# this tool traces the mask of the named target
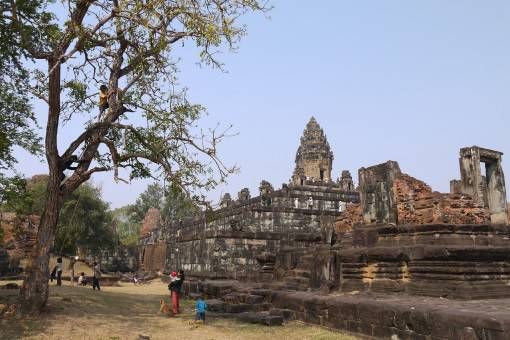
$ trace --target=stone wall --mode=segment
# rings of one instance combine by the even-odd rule
[[[144,270],[161,269],[161,264],[154,258],[151,249],[157,245],[167,244],[164,270],[169,271],[182,268],[193,275],[209,277],[226,277],[245,278],[262,277],[264,272],[270,272],[277,254],[283,249],[302,249],[321,242],[334,243],[334,222],[340,214],[341,202],[359,202],[358,192],[341,191],[337,184],[324,185],[284,186],[279,190],[267,190],[270,186],[265,180],[261,185],[261,196],[250,198],[245,189],[236,201],[223,200],[221,209],[206,212],[194,220],[184,221],[156,229],[141,239],[141,252],[145,254],[142,262]],[[154,260],[158,266],[153,265]]]
[[[360,180],[361,211],[354,207],[349,207],[346,211],[337,221],[337,231],[342,232],[351,229],[353,225],[361,220],[366,224],[393,224],[397,225],[439,223],[462,224],[490,223],[491,219],[490,209],[478,201],[473,199],[471,195],[458,193],[446,194],[433,191],[426,183],[401,172],[397,162],[390,161],[368,168],[361,168],[359,172]]]
[[[6,263],[6,256],[8,259],[8,268],[0,269],[0,272],[6,272],[13,273],[18,271],[19,261],[23,258],[29,256],[36,242],[36,236],[40,218],[36,215],[24,216],[20,216],[13,213],[4,213],[0,213],[0,226],[3,230],[3,245],[4,251],[2,251],[4,260],[1,262]]]
[[[392,191],[393,181],[402,174],[401,173],[398,163],[394,161],[386,161],[388,162],[365,168],[360,168],[358,172],[360,189],[360,197],[364,222],[368,224],[373,223],[379,224],[384,223],[397,223],[397,211],[394,192]]]

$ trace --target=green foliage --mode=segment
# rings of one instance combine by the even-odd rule
[[[20,213],[28,210],[31,203],[30,197],[27,193],[26,188],[26,180],[19,176],[9,178],[4,176],[0,173],[0,210],[3,211],[17,212]]]
[[[4,0],[0,2],[2,6],[2,14],[0,18],[0,169],[12,168],[16,161],[13,155],[13,146],[19,146],[32,153],[37,154],[41,153],[40,138],[34,129],[37,125],[35,117],[30,104],[31,94],[29,82],[30,74],[24,65],[30,57],[23,46],[38,47],[45,47],[49,34],[54,31],[56,26],[51,24],[54,16],[44,10],[47,1],[32,0],[16,1],[8,1]],[[16,20],[23,17],[22,21]]]
[[[15,212],[18,214],[28,215],[32,214],[41,215],[45,205],[46,196],[47,176],[43,175],[38,175],[27,181],[25,178],[18,176],[10,177],[6,177],[0,174],[0,210],[4,211]]]
[[[136,246],[138,243],[140,233],[141,223],[134,221],[135,217],[129,213],[133,209],[131,205],[129,205],[113,210],[112,213],[113,218],[116,223],[116,231],[118,239],[121,245],[128,246]]]
[[[149,185],[145,191],[138,197],[135,204],[122,207],[114,210],[113,215],[117,223],[117,233],[121,244],[128,246],[138,244],[141,226],[145,216],[149,209],[154,208],[159,209],[164,223],[169,223],[178,221],[186,217],[191,217],[200,211],[195,201],[189,198],[181,191],[177,188],[165,188],[157,183],[154,183]]]
[[[101,194],[99,189],[89,184],[84,184],[72,194],[70,198],[65,201],[61,210],[55,244],[55,250],[60,253],[75,254],[79,248],[84,250],[91,254],[97,254],[102,250],[114,248],[115,237],[112,228],[112,216],[108,204],[101,199]]]
[[[191,216],[199,212],[199,208],[195,202],[187,197],[178,187],[163,188],[159,183],[154,183],[149,185],[145,191],[138,197],[135,204],[128,206],[129,217],[132,222],[141,223],[150,208],[155,208],[160,210],[161,216],[164,222],[178,221],[180,219]]]

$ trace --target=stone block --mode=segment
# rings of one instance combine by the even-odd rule
[[[293,320],[297,317],[295,317],[295,312],[289,309],[282,309],[274,308],[269,311],[269,314],[283,317],[286,320]]]
[[[226,312],[225,307],[226,303],[218,299],[211,299],[204,302],[206,302],[208,307],[208,311],[221,313]]]

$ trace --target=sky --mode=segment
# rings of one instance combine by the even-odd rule
[[[267,16],[250,14],[242,19],[248,25],[248,33],[235,53],[225,50],[220,58],[225,64],[227,72],[197,66],[198,52],[187,45],[176,53],[180,59],[180,83],[188,87],[191,100],[206,106],[209,114],[200,124],[205,127],[232,125],[237,134],[219,145],[219,154],[226,164],[240,166],[240,173],[229,178],[228,183],[208,193],[208,198],[216,203],[226,191],[235,197],[242,188],[248,187],[253,196],[257,195],[259,183],[265,178],[277,189],[291,177],[296,153],[303,130],[310,117],[314,116],[325,132],[334,155],[333,178],[337,178],[343,169],[350,170],[357,184],[357,169],[392,160],[398,161],[402,171],[428,183],[436,191],[449,192],[449,180],[460,178],[458,157],[460,147],[476,145],[503,152],[503,169],[507,176],[507,193],[510,188],[510,143],[509,135],[510,119],[510,1],[403,1],[326,1],[272,1],[274,8]],[[97,174],[92,181],[102,187],[104,197],[114,208],[133,203],[147,185],[148,181],[137,181],[130,184],[114,183],[112,174]],[[46,165],[19,150],[18,171],[28,176],[46,172]],[[62,143],[78,133],[80,125],[60,130]],[[35,109],[43,125],[47,108],[36,102]]]

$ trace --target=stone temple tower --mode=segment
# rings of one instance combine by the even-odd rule
[[[296,154],[295,164],[295,169],[291,180],[292,184],[300,185],[304,184],[306,180],[317,182],[330,182],[331,178],[333,155],[326,137],[323,131],[313,116],[307,124],[300,141],[300,145]]]

